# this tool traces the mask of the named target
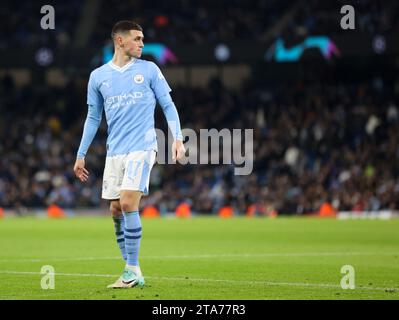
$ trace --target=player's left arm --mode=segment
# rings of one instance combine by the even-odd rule
[[[181,130],[180,121],[178,113],[175,105],[169,93],[168,93],[158,98],[158,101],[162,109],[168,124],[168,126],[172,133],[174,140],[172,147],[172,157],[173,161],[180,160],[184,155],[186,151],[183,142],[183,138]]]
[[[171,89],[158,66],[154,63],[150,61],[151,71],[151,87],[154,92],[157,99],[162,109],[166,119],[169,127],[172,133],[174,140],[172,147],[172,157],[173,161],[182,159],[186,151],[184,146],[179,117],[176,107],[170,95]]]

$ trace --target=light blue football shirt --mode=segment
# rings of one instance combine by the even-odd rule
[[[89,79],[87,101],[89,108],[88,121],[90,116],[100,121],[104,109],[108,127],[107,150],[107,156],[126,154],[133,151],[150,150],[157,150],[157,145],[154,116],[154,111],[157,99],[168,97],[171,89],[158,66],[154,62],[138,59],[134,59],[121,68],[110,62],[92,71]],[[170,122],[174,122],[175,128],[172,132],[175,139],[182,139],[179,119],[173,102],[169,99],[172,104],[172,109],[167,112],[163,109],[170,128]],[[84,157],[93,138],[85,140],[85,133],[84,131],[77,158]],[[98,125],[94,132],[97,131]]]

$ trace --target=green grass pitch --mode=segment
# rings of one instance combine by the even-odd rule
[[[161,218],[157,219],[142,219],[143,233],[140,257],[141,268],[146,279],[146,287],[114,290],[105,288],[120,275],[124,266],[115,239],[112,220],[108,217],[77,217],[64,219],[26,218],[9,218],[0,219],[0,299],[131,299],[135,300],[182,299],[198,300],[205,299],[399,299],[399,220],[380,221],[374,220],[360,220],[342,221],[331,219],[299,218],[280,218],[275,219],[238,217],[229,219],[221,219],[217,217],[194,217],[190,219]],[[49,264],[55,269],[55,289],[41,289],[41,267]],[[355,271],[355,289],[342,289],[340,285],[342,276],[341,267],[345,265],[352,265]]]

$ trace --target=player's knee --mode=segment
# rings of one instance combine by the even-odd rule
[[[115,202],[111,202],[110,205],[110,210],[113,217],[118,217],[122,216],[122,210],[120,204]]]
[[[137,204],[132,201],[124,201],[126,202],[121,202],[121,208],[123,212],[128,212],[137,211],[138,209],[138,204]]]
[[[127,212],[138,211],[141,194],[140,192],[121,192],[120,205],[123,212]]]

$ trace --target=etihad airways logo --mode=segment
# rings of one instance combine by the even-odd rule
[[[132,93],[127,93],[106,98],[105,103],[105,108],[107,109],[111,109],[130,106],[130,105],[135,104],[137,103],[136,99],[140,99],[144,96],[142,92],[130,92]]]

